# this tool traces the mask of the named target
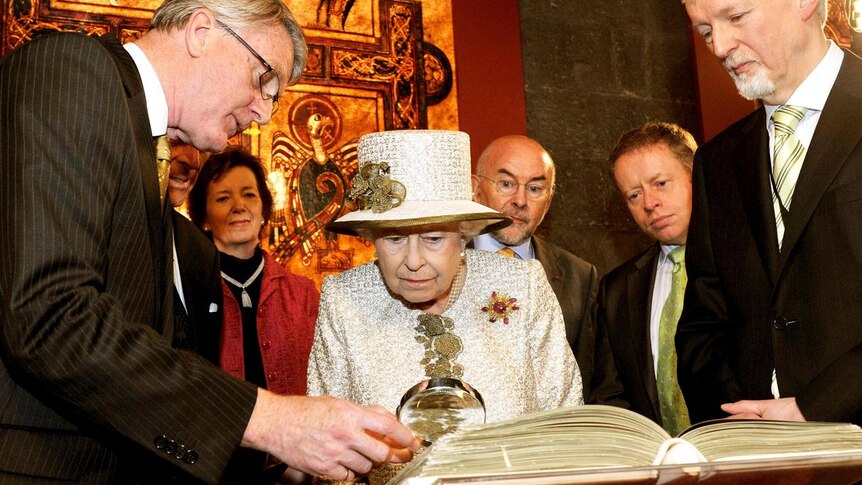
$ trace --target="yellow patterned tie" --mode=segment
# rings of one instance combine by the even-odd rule
[[[163,205],[164,203],[167,192],[168,182],[170,169],[171,151],[168,137],[165,135],[157,137],[156,148],[156,158],[160,195],[160,199]]]
[[[498,250],[497,249],[497,253],[505,256],[511,258],[515,258],[516,254],[514,250],[508,247],[504,247]]]
[[[674,339],[678,322],[683,305],[683,299],[687,278],[684,263],[685,246],[679,246],[670,252],[668,257],[674,264],[671,283],[671,289],[662,309],[659,333],[657,376],[657,385],[662,423],[665,430],[674,437],[690,425],[690,420],[686,404],[678,383],[677,374],[677,357]]]
[[[784,229],[783,212],[789,210],[798,177],[806,151],[804,146],[794,133],[799,122],[804,116],[807,110],[803,108],[794,106],[782,106],[774,112],[772,116],[774,128],[773,170],[772,175],[775,188],[773,192],[773,202],[778,240],[780,251],[783,241]]]

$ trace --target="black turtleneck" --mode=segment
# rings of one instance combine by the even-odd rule
[[[245,289],[252,301],[252,308],[242,307],[241,289],[225,279],[240,309],[242,321],[243,355],[245,374],[245,380],[263,388],[267,388],[257,330],[257,313],[260,297],[263,272]],[[263,259],[263,252],[259,246],[250,259],[242,259],[220,252],[221,271],[240,283],[245,283],[257,270]]]

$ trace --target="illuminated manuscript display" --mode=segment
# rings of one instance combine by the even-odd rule
[[[357,167],[356,142],[362,134],[378,130],[424,128],[458,129],[457,98],[453,81],[453,44],[450,0],[285,0],[306,33],[310,56],[301,83],[290,88],[280,101],[281,107],[267,126],[254,125],[231,141],[259,156],[270,169],[269,180],[275,203],[269,236],[261,244],[287,268],[321,283],[324,276],[371,260],[374,247],[359,238],[331,234],[324,230],[325,225],[350,209],[344,198]],[[133,40],[146,29],[148,21],[160,0],[3,0],[0,50],[4,53],[42,32],[73,30],[95,35],[112,34],[124,41]]]

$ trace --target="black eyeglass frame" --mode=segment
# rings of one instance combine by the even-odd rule
[[[280,93],[280,79],[278,74],[270,64],[253,48],[241,37],[232,29],[220,20],[216,20],[217,24],[242,44],[266,69],[258,78],[261,97],[265,100],[272,99],[273,104],[272,109],[273,115],[278,109],[278,105]],[[274,95],[264,92],[265,78],[270,72],[275,77],[278,87]]]

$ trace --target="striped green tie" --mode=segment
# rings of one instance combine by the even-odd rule
[[[657,386],[662,424],[664,429],[674,437],[690,425],[690,420],[686,404],[678,382],[677,373],[677,355],[674,341],[678,322],[683,305],[683,299],[687,278],[684,263],[685,246],[680,246],[669,252],[668,257],[674,264],[671,282],[671,289],[663,307],[660,320],[657,369]]]
[[[773,193],[773,202],[779,246],[781,250],[784,232],[784,225],[782,207],[786,212],[790,208],[795,187],[805,154],[805,148],[794,133],[799,122],[808,110],[800,107],[786,105],[781,107],[774,112],[772,116],[774,127],[773,178],[775,189]]]

